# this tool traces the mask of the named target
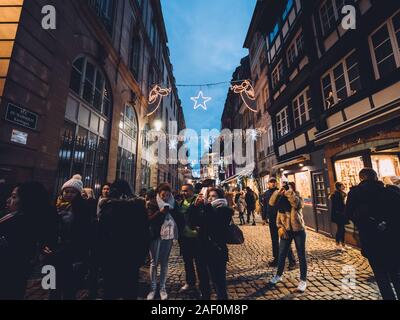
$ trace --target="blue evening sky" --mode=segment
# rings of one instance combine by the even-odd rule
[[[257,0],[161,0],[168,37],[172,63],[174,67],[174,74],[177,84],[195,84],[212,83],[231,80],[232,74],[240,62],[241,58],[248,54],[248,50],[243,48],[245,38]],[[188,87],[178,87],[179,95],[182,102],[187,128],[194,129],[200,133],[200,129],[220,129],[220,121],[229,85],[225,84],[214,87]],[[194,110],[194,102],[189,98],[196,97],[202,88],[205,97],[212,97],[211,101],[207,103],[208,110],[206,111],[201,108]]]

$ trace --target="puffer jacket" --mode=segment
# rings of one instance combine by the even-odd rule
[[[305,225],[302,210],[304,206],[303,200],[299,193],[291,190],[286,191],[284,195],[280,195],[278,190],[272,194],[269,203],[270,206],[277,206],[279,201],[282,197],[286,197],[290,204],[291,210],[285,209],[284,212],[279,209],[276,222],[278,229],[282,228],[286,231],[290,231],[297,232],[305,230]]]

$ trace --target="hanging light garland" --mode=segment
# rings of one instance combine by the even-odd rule
[[[201,84],[177,84],[176,87],[195,87],[200,88],[200,90],[197,97],[191,97],[191,99],[194,103],[194,109],[196,110],[201,107],[203,110],[207,110],[207,104],[205,104],[213,99],[210,97],[205,97],[202,88],[205,87],[213,87],[226,84],[231,84],[230,90],[236,94],[240,95],[243,102],[248,109],[253,112],[257,112],[257,109],[255,95],[255,91],[253,86],[250,80],[245,79],[243,80],[236,80],[228,82],[221,82]],[[147,116],[150,116],[156,112],[160,106],[163,98],[169,96],[173,90],[170,88],[162,88],[162,86],[158,84],[155,84],[149,94],[148,105],[148,111]]]

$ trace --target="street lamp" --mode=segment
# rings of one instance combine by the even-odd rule
[[[157,120],[153,122],[154,126],[154,127],[156,131],[161,131],[163,126],[162,122],[161,120]]]

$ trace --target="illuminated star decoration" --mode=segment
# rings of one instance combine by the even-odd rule
[[[157,111],[160,106],[162,99],[170,94],[172,90],[169,88],[162,88],[158,85],[155,85],[152,89],[149,94],[148,107],[148,111],[147,116],[150,116]]]
[[[239,85],[235,85],[231,86],[231,90],[235,93],[240,95],[243,101],[247,108],[253,112],[257,112],[256,100],[255,95],[255,91],[250,81],[249,80],[245,80]]]
[[[195,110],[196,110],[200,107],[201,107],[205,110],[207,110],[207,105],[205,104],[213,99],[210,97],[204,97],[204,95],[202,91],[200,91],[197,97],[191,97],[191,100],[195,102],[194,109]],[[203,100],[203,102],[201,103],[199,103],[199,100]]]

